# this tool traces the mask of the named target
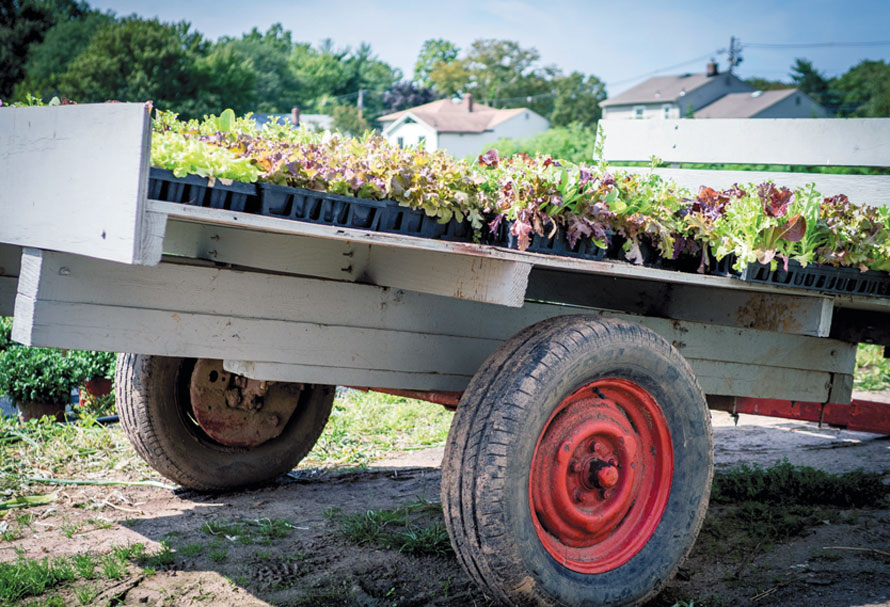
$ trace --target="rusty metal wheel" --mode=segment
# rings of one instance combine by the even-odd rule
[[[202,490],[223,490],[269,481],[290,470],[309,452],[324,428],[334,400],[334,387],[253,380],[226,372],[221,361],[124,354],[119,357],[115,387],[121,424],[138,453],[153,467],[166,477],[187,487]]]
[[[447,527],[461,564],[491,597],[506,605],[592,605],[612,607],[638,605],[651,598],[675,572],[692,547],[705,514],[712,475],[713,453],[709,415],[703,395],[686,361],[669,343],[648,329],[623,321],[576,315],[545,320],[510,339],[480,368],[461,400],[451,428],[443,464],[442,497]]]

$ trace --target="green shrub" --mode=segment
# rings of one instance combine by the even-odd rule
[[[4,317],[0,316],[0,352],[4,351],[14,343],[11,338],[12,322],[12,317]]]
[[[73,363],[61,350],[48,348],[35,348],[13,345],[0,353],[0,393],[8,395],[15,401],[49,403],[68,403],[72,388],[78,383]]]
[[[101,378],[112,379],[114,375],[116,362],[116,354],[109,352],[85,351],[69,351],[67,357],[71,363],[74,373],[75,378],[78,382],[82,382],[95,378]]]

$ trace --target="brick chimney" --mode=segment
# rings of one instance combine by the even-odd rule
[[[718,75],[718,66],[716,62],[712,58],[707,65],[707,69],[706,73],[708,77],[713,77]]]
[[[469,93],[463,94],[462,103],[463,108],[467,112],[472,112],[474,104],[473,99],[473,95]]]
[[[300,117],[301,113],[299,107],[293,107],[291,111],[291,121],[293,125],[298,126],[300,123]]]

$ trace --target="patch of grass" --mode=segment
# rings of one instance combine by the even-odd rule
[[[0,563],[0,604],[8,605],[27,597],[34,596],[39,596],[56,587],[76,579],[77,573],[68,559],[61,558],[57,559],[45,558],[41,560],[24,558],[21,554],[16,561]]]
[[[95,572],[98,562],[94,555],[87,553],[83,553],[72,556],[72,563],[79,577],[86,580],[91,580],[95,578]]]
[[[341,390],[335,402],[331,415],[322,435],[304,462],[310,466],[363,466],[392,452],[444,445],[453,414],[442,407],[431,403],[378,393],[352,390]]]
[[[227,559],[227,549],[225,545],[220,543],[211,546],[211,548],[208,552],[208,556],[212,561],[217,562],[221,562]]]
[[[890,359],[884,358],[885,346],[859,344],[856,355],[856,368],[854,378],[854,388],[860,390],[875,391],[890,390]]]
[[[327,579],[309,588],[294,604],[298,607],[349,607],[355,604],[355,593],[350,583],[346,580],[341,580]]]
[[[813,505],[860,508],[881,506],[890,492],[890,486],[884,484],[880,473],[869,473],[862,470],[836,475],[809,467],[792,465],[787,460],[768,468],[743,464],[739,467],[716,472],[711,495],[712,502],[722,504],[735,504],[741,502],[752,501],[774,504],[809,506]]]
[[[177,549],[178,553],[186,557],[193,557],[198,556],[203,553],[204,547],[201,543],[193,542],[182,546]]]
[[[100,590],[94,586],[89,585],[78,587],[75,591],[75,595],[81,605],[91,605],[100,593]]]
[[[23,423],[16,417],[0,417],[0,501],[45,492],[45,485],[25,479],[36,477],[73,478],[92,478],[106,480],[142,479],[163,480],[161,476],[149,468],[133,450],[120,427],[99,425],[87,415],[76,424],[59,424],[47,417]]]
[[[106,519],[90,519],[86,522],[94,527],[94,529],[108,529],[112,528],[115,524],[111,521]]]
[[[274,540],[284,538],[290,535],[294,527],[292,523],[283,519],[277,519],[261,518],[263,519],[228,521],[218,520],[205,522],[200,529],[205,533],[214,536],[219,536],[247,545],[257,544],[270,545]]]
[[[127,571],[126,562],[122,560],[112,553],[104,556],[101,560],[99,566],[104,577],[110,580],[119,580],[123,578]]]
[[[336,523],[340,534],[350,542],[360,545],[376,545],[410,554],[449,554],[452,550],[442,516],[441,505],[423,500],[417,500],[393,509],[379,510],[370,510],[363,513],[347,515],[336,509],[327,510],[325,515]]]
[[[66,522],[61,525],[60,529],[65,537],[69,539],[73,538],[73,536],[79,532],[82,527],[82,523],[74,523]]]
[[[880,507],[885,503],[890,487],[883,484],[880,474],[867,473],[860,470],[848,473],[836,475],[806,467],[792,465],[786,461],[767,468],[744,465],[715,473],[711,500],[712,504],[695,549],[711,555],[731,555],[742,560],[742,564],[732,576],[737,578],[754,555],[767,551],[775,544],[789,540],[810,527],[822,524],[827,521],[833,524],[846,523],[855,519],[845,508]]]
[[[164,567],[168,567],[174,564],[176,559],[176,555],[168,542],[161,540],[159,549],[156,553],[148,555],[144,551],[132,559],[138,561],[140,565],[155,571],[160,568]]]

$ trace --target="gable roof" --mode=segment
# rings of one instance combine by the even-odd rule
[[[705,73],[687,74],[682,75],[660,76],[651,78],[614,97],[607,99],[600,103],[600,107],[619,105],[667,102],[675,102],[686,94],[710,82],[726,78],[736,78],[730,73],[725,73],[709,76]]]
[[[532,111],[525,108],[497,109],[478,103],[473,104],[472,111],[468,111],[466,101],[456,103],[448,99],[443,99],[379,117],[378,121],[388,123],[385,128],[389,129],[405,119],[411,117],[426,124],[440,132],[481,133],[525,111]]]
[[[749,118],[755,116],[773,105],[797,92],[796,88],[736,93],[730,93],[703,107],[694,113],[694,118]]]

